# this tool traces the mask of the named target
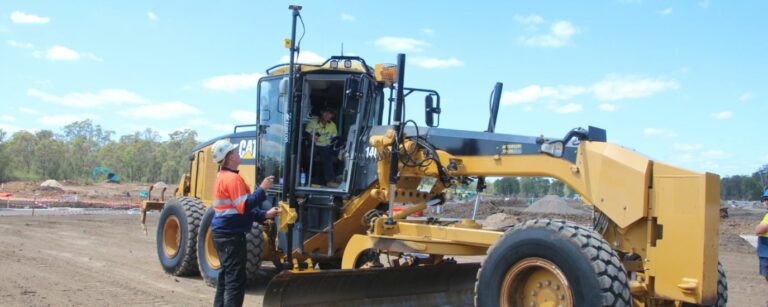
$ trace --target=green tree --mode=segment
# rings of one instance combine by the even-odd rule
[[[35,140],[34,134],[26,131],[18,131],[13,134],[7,144],[6,151],[13,154],[10,157],[11,165],[13,165],[11,172],[15,177],[19,176],[23,178],[33,177],[32,165],[33,161],[35,146],[34,144]]]
[[[6,132],[0,129],[0,182],[6,182],[10,177],[8,173],[8,167],[10,163],[10,159],[9,155],[6,150],[7,144],[5,141],[6,136]]]
[[[520,191],[520,180],[516,177],[503,177],[505,178],[498,179],[492,183],[494,194],[499,195],[517,195]]]

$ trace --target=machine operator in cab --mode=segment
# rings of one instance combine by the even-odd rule
[[[271,188],[274,180],[273,176],[266,177],[257,189],[252,193],[242,177],[238,174],[238,168],[241,160],[239,154],[235,150],[238,145],[233,144],[226,140],[218,140],[212,147],[213,158],[221,166],[214,185],[214,195],[213,208],[215,213],[211,223],[212,227],[213,242],[221,263],[221,270],[219,274],[214,302],[214,306],[243,306],[246,282],[246,233],[250,232],[253,222],[263,223],[267,219],[271,219],[279,214],[279,208],[272,208],[267,211],[261,210],[260,206],[266,198],[266,191]]]
[[[337,188],[340,184],[334,180],[337,178],[333,166],[335,153],[331,144],[332,140],[337,136],[337,127],[333,121],[334,111],[327,107],[322,109],[321,113],[319,117],[313,117],[306,127],[305,131],[313,136],[314,150],[318,152],[322,164],[323,172],[323,176],[326,186],[332,188]]]

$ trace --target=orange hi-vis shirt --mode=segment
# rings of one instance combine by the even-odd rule
[[[226,168],[222,168],[218,173],[214,186],[214,200],[212,206],[215,212],[212,224],[212,231],[226,233],[246,233],[250,232],[254,221],[262,223],[265,219],[266,212],[257,207],[266,199],[266,193],[261,188],[257,188],[252,195],[249,188],[242,177],[238,173],[238,171]]]

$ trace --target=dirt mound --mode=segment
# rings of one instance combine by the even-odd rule
[[[442,213],[438,215],[439,217],[454,218],[471,218],[474,204],[474,201],[468,201],[464,202],[447,202],[442,209]],[[482,219],[496,213],[500,213],[505,212],[503,208],[491,201],[486,201],[481,198],[476,215],[477,219]]]
[[[567,200],[561,197],[554,195],[548,195],[540,199],[524,210],[525,212],[534,213],[549,213],[571,215],[588,215],[589,211],[578,201]]]
[[[514,215],[510,215],[505,213],[497,213],[489,216],[481,223],[484,228],[491,229],[503,229],[512,226],[521,222],[519,217]]]
[[[63,191],[64,187],[62,184],[55,180],[47,180],[40,184],[40,190],[54,190]]]

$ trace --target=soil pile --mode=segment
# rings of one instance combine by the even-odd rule
[[[474,201],[467,201],[465,202],[449,202],[443,205],[442,212],[436,216],[448,218],[471,218],[474,204]],[[485,201],[481,200],[479,203],[476,215],[477,219],[482,219],[493,214],[504,212],[503,208],[489,201]]]
[[[63,187],[64,188],[62,184],[55,180],[47,180],[40,184],[40,190],[47,191],[45,190],[50,190],[63,191]]]
[[[517,216],[504,213],[497,213],[489,216],[481,223],[485,229],[496,229],[498,230],[508,228],[516,224],[520,224],[520,218]]]
[[[582,205],[580,201],[567,200],[555,195],[549,195],[540,199],[524,210],[525,212],[532,213],[548,213],[570,215],[587,215],[591,213]]]

